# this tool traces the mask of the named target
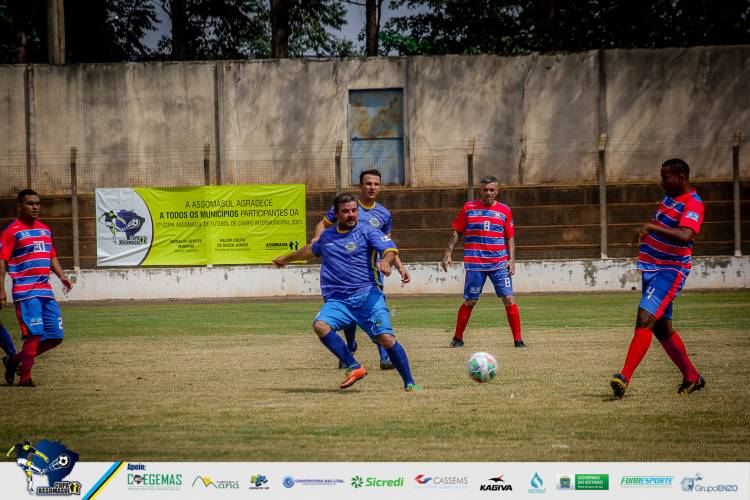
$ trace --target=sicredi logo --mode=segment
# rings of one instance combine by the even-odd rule
[[[389,487],[404,487],[404,478],[400,477],[393,479],[384,479],[373,477],[362,478],[361,476],[353,476],[350,483],[353,488],[358,489],[364,487],[391,488]]]

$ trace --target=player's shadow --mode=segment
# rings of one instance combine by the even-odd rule
[[[331,394],[342,393],[341,389],[337,389],[333,388],[329,389],[311,388],[269,388],[266,390],[285,393],[290,394],[298,394],[302,393],[307,394]],[[346,391],[349,392],[357,392],[355,391]]]

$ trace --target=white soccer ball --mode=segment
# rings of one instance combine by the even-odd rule
[[[477,352],[472,355],[467,362],[467,371],[470,378],[479,383],[483,383],[488,382],[496,378],[498,365],[496,359],[491,354],[484,352]]]

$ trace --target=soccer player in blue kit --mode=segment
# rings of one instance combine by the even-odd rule
[[[356,359],[336,331],[354,322],[384,348],[395,368],[401,376],[406,392],[421,392],[421,388],[414,382],[406,352],[394,336],[384,295],[377,282],[379,271],[389,276],[398,251],[390,237],[368,224],[359,223],[358,201],[350,193],[342,193],[335,198],[333,203],[336,216],[336,225],[323,232],[318,240],[294,252],[273,259],[274,265],[280,268],[293,261],[306,260],[316,256],[322,257],[320,280],[321,291],[325,302],[313,323],[313,328],[320,340],[347,368],[345,378],[340,386],[343,390],[366,376],[367,371]],[[378,263],[374,257],[377,253],[381,258]]]
[[[390,236],[393,224],[390,211],[376,201],[381,189],[381,173],[375,169],[361,171],[359,178],[360,182],[359,186],[361,195],[358,200],[358,219],[361,223],[370,225],[379,230],[384,234]],[[316,225],[311,243],[315,242],[326,229],[332,227],[336,222],[335,210],[332,206],[320,222]],[[355,353],[357,349],[357,344],[355,340],[356,324],[344,326],[343,330],[347,345],[351,353]],[[380,363],[380,368],[386,370],[394,368],[385,349],[373,339],[379,351]],[[394,265],[402,278],[402,283],[407,285],[410,281],[410,276],[397,254]],[[378,281],[378,286],[383,291],[383,275],[379,272]],[[339,368],[347,368],[343,363],[339,363]]]

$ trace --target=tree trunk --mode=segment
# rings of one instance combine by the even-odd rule
[[[174,60],[184,60],[188,58],[187,35],[187,13],[185,0],[170,0],[170,5],[172,28],[172,49],[171,58]]]
[[[48,64],[65,64],[66,58],[64,8],[64,0],[47,0],[47,22]]]
[[[272,57],[278,59],[290,57],[288,48],[290,27],[289,29],[289,0],[271,0],[271,6],[270,15],[271,19],[272,41]]]
[[[366,0],[366,55],[369,57],[378,56],[378,39],[379,27],[378,22],[379,18],[378,13],[378,0]]]

